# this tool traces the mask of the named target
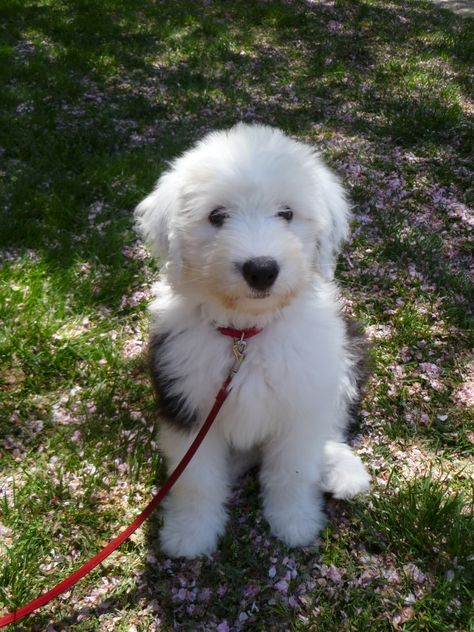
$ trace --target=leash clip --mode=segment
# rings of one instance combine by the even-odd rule
[[[237,373],[245,357],[245,352],[247,345],[247,341],[244,340],[244,333],[242,333],[241,338],[233,340],[233,345],[232,349],[234,356],[234,363],[231,369],[231,374],[234,375]]]

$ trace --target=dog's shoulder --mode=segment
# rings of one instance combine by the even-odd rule
[[[154,301],[149,305],[150,319],[150,335],[148,347],[148,366],[155,393],[159,417],[181,430],[188,430],[193,427],[197,419],[197,412],[184,391],[181,376],[176,365],[179,361],[177,347],[189,327],[189,314],[185,306],[181,304],[180,296],[176,295],[166,281],[164,278],[154,285],[152,291],[155,297]]]
[[[197,412],[190,402],[180,385],[180,378],[176,373],[173,367],[173,363],[169,361],[172,351],[172,342],[180,332],[169,331],[164,333],[155,332],[151,335],[148,348],[148,365],[155,392],[159,415],[164,420],[183,430],[188,430],[193,427],[197,419]]]
[[[203,316],[199,306],[168,290],[160,294],[150,307],[151,322],[148,352],[148,364],[156,396],[158,411],[161,418],[178,429],[190,431],[199,423],[202,411],[206,410],[228,369],[227,340],[215,331]]]

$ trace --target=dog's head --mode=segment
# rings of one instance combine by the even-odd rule
[[[155,189],[136,209],[137,226],[153,253],[160,257],[165,266],[170,282],[179,293],[197,295],[200,300],[216,302],[226,308],[249,314],[260,314],[283,307],[310,282],[313,275],[318,274],[327,280],[333,277],[338,251],[348,232],[348,205],[340,183],[311,147],[286,136],[280,131],[266,126],[239,124],[227,131],[211,133],[175,161],[159,180]]]

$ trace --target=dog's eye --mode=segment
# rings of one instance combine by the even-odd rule
[[[209,215],[208,219],[211,224],[216,227],[220,227],[223,225],[224,221],[228,216],[225,207],[218,207],[212,211]]]
[[[285,209],[279,212],[278,215],[280,217],[284,219],[289,222],[290,221],[292,220],[293,216],[293,212],[289,207],[285,207]]]

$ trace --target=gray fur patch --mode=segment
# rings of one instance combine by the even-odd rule
[[[157,334],[152,337],[149,344],[148,354],[149,366],[152,380],[157,398],[158,412],[164,420],[178,429],[188,431],[194,426],[197,420],[197,412],[189,406],[184,394],[178,392],[176,386],[178,381],[177,377],[173,375],[163,358],[166,347],[169,343],[171,333]]]

